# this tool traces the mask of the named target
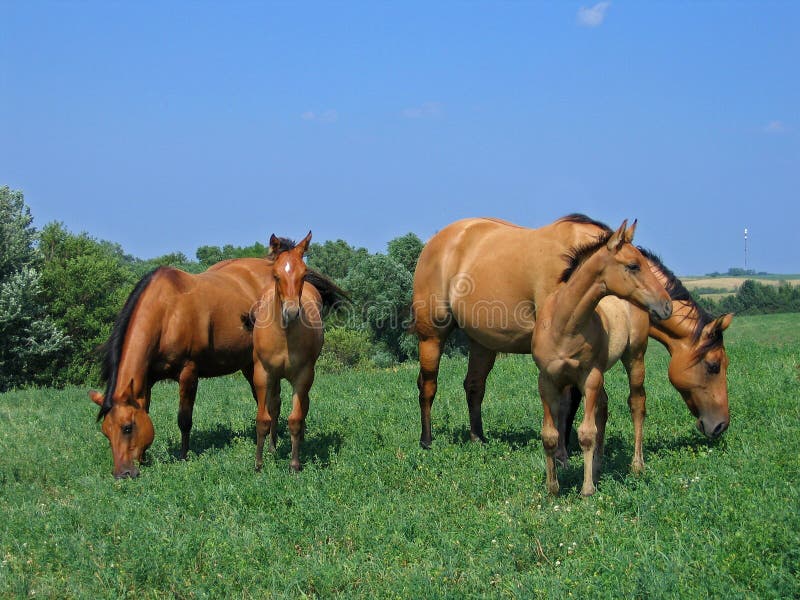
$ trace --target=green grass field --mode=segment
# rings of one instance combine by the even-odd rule
[[[584,501],[579,495],[583,464],[578,453],[561,473],[562,495],[550,499],[544,490],[544,463],[539,434],[542,415],[531,357],[502,357],[490,377],[483,418],[490,442],[483,446],[468,442],[468,421],[461,383],[467,365],[465,359],[445,359],[433,413],[434,447],[430,452],[418,449],[419,419],[414,364],[387,371],[319,375],[313,391],[302,474],[289,473],[288,394],[285,387],[280,447],[261,473],[254,473],[254,406],[244,379],[226,378],[201,382],[189,460],[178,462],[177,387],[166,382],[155,387],[152,409],[157,437],[139,479],[114,481],[108,443],[95,422],[96,409],[83,389],[18,391],[0,395],[0,597],[98,598],[139,597],[373,597],[424,598],[504,597],[789,598],[800,594],[800,314],[736,318],[725,338],[731,360],[729,382],[732,423],[722,440],[709,443],[695,431],[694,420],[666,378],[667,355],[655,341],[648,355],[648,416],[645,432],[646,473],[638,478],[629,472],[633,438],[622,369],[614,368],[606,380],[611,401],[604,473],[596,496]]]

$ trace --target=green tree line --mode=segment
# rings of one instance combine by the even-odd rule
[[[733,295],[723,297],[716,301],[702,297],[700,302],[706,309],[715,314],[731,312],[742,315],[800,312],[800,286],[793,286],[784,280],[775,285],[764,284],[754,280],[745,280]]]
[[[60,222],[49,223],[37,231],[22,192],[0,186],[0,391],[26,385],[98,384],[99,372],[97,348],[107,340],[117,314],[136,282],[153,269],[167,264],[195,274],[222,260],[244,257],[265,257],[270,249],[260,242],[244,247],[230,245],[199,247],[194,260],[179,252],[145,260],[126,254],[119,244],[95,239],[87,233],[72,233]],[[306,257],[310,266],[331,277],[347,291],[353,302],[327,317],[325,351],[318,366],[334,371],[353,366],[388,366],[415,356],[417,344],[408,331],[413,273],[423,242],[411,232],[388,242],[387,252],[374,254],[340,240],[312,244]]]
[[[199,247],[193,260],[179,252],[145,260],[126,254],[119,244],[98,240],[85,233],[72,233],[60,222],[51,222],[38,231],[21,192],[0,186],[0,391],[26,385],[98,384],[99,366],[96,349],[107,340],[117,314],[136,282],[157,266],[170,265],[195,274],[224,259],[245,257],[265,257],[269,250],[261,241],[245,247],[229,245]],[[312,243],[307,256],[309,266],[331,277],[350,295],[351,303],[326,318],[326,342],[318,366],[324,370],[339,370],[356,366],[386,367],[416,356],[416,339],[408,332],[413,274],[423,243],[417,235],[409,233],[389,241],[385,253],[372,253],[341,240]],[[800,311],[800,288],[783,285],[771,287],[747,280],[735,295],[717,302],[702,301],[712,311],[742,313]],[[447,352],[465,352],[466,338],[458,332],[448,343]]]

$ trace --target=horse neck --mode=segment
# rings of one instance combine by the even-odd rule
[[[154,345],[144,332],[132,323],[128,329],[129,335],[126,335],[120,359],[116,367],[116,381],[112,391],[113,397],[123,394],[129,390],[132,380],[134,398],[140,398],[144,396],[148,383],[148,373],[150,369],[151,357],[154,349]],[[155,335],[156,345],[160,335]]]
[[[664,345],[671,354],[674,348],[680,344],[691,344],[693,339],[698,320],[698,310],[691,302],[672,300],[673,312],[671,318],[660,321],[650,320],[649,335]]]
[[[683,343],[691,343],[698,320],[698,311],[696,306],[691,302],[684,300],[672,300],[673,312],[669,319],[654,322],[650,321],[649,334],[667,348],[671,354],[676,345]],[[652,273],[665,288],[669,283],[669,279],[658,267],[648,260]]]
[[[586,259],[574,272],[569,279],[555,293],[552,318],[553,330],[570,334],[578,332],[585,327],[601,299],[608,294],[606,287],[598,278],[603,267],[602,249]]]

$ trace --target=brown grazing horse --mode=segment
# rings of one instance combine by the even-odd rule
[[[90,391],[90,398],[101,407],[97,419],[103,419],[102,431],[110,441],[114,464],[114,477],[135,477],[140,473],[137,465],[154,439],[153,425],[148,414],[152,387],[158,380],[171,379],[178,381],[180,399],[178,422],[181,433],[181,458],[185,458],[188,451],[193,409],[199,378],[223,375],[241,370],[252,386],[253,363],[252,334],[243,325],[241,316],[253,307],[267,281],[271,279],[273,262],[268,259],[244,258],[220,262],[201,274],[189,274],[171,267],[160,267],[142,278],[131,293],[116,321],[109,339],[103,347],[102,377],[106,383],[105,393]],[[285,247],[293,245],[287,240],[280,240]]]
[[[569,265],[562,274],[560,284],[538,309],[532,344],[532,355],[539,369],[539,390],[543,406],[542,441],[546,456],[546,478],[548,492],[557,494],[559,487],[556,473],[555,456],[559,440],[558,421],[562,395],[575,385],[585,399],[585,415],[577,434],[584,454],[584,480],[581,494],[587,496],[594,493],[601,463],[607,411],[607,398],[604,388],[604,373],[624,355],[637,356],[647,344],[646,316],[644,326],[632,327],[629,316],[614,309],[606,310],[599,303],[610,294],[629,301],[647,311],[657,320],[669,318],[672,312],[672,302],[667,292],[652,273],[645,258],[632,244],[636,223],[629,229],[625,220],[616,232],[604,236],[591,244],[573,249],[569,256]]]
[[[256,429],[256,470],[260,472],[263,462],[263,445],[268,432],[270,437],[269,450],[274,452],[277,440],[277,424],[281,406],[280,389],[281,379],[287,379],[293,387],[292,410],[288,418],[288,425],[292,446],[290,467],[297,472],[301,469],[299,453],[306,429],[305,421],[309,407],[309,392],[314,379],[314,367],[323,345],[323,325],[321,315],[323,306],[332,306],[347,297],[338,287],[325,277],[307,270],[303,257],[311,241],[311,231],[297,246],[286,249],[281,247],[280,240],[273,235],[270,241],[274,261],[272,281],[268,283],[257,305],[248,317],[253,329],[254,386],[257,404]]]
[[[414,328],[419,338],[420,372],[418,381],[422,430],[420,444],[427,449],[431,442],[430,411],[436,391],[440,357],[446,339],[456,327],[463,328],[470,341],[468,372],[464,381],[470,418],[470,435],[473,440],[484,440],[481,410],[486,381],[498,352],[529,353],[537,308],[557,286],[563,267],[561,257],[573,247],[589,242],[610,230],[607,226],[582,215],[573,214],[538,229],[525,228],[497,219],[477,218],[458,221],[441,230],[426,245],[418,261],[414,279]],[[673,300],[673,317],[649,326],[649,334],[666,345],[671,354],[670,379],[698,420],[698,425],[707,436],[719,435],[728,425],[728,400],[726,378],[727,357],[722,342],[722,331],[730,324],[731,314],[715,319],[697,306],[677,279],[654,257],[649,255],[650,268],[664,283]],[[645,413],[644,364],[642,355],[626,362],[631,390],[629,401],[635,425],[638,452],[634,456],[633,470],[641,469],[641,429]],[[604,303],[621,303],[636,311],[635,307],[614,297],[606,297]]]

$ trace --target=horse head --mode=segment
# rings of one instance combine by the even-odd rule
[[[727,379],[727,369],[729,360],[722,342],[722,333],[731,323],[733,314],[725,314],[709,323],[703,328],[699,336],[691,345],[681,344],[673,348],[668,373],[670,381],[682,396],[692,414],[697,418],[697,426],[700,432],[710,438],[717,438],[728,428],[729,422]]]
[[[270,249],[276,256],[273,267],[273,276],[275,283],[275,299],[280,303],[282,322],[285,326],[298,319],[301,312],[301,297],[304,280],[307,270],[303,257],[308,249],[312,235],[310,230],[306,237],[292,248],[288,250],[281,251],[281,240],[273,234],[270,239]]]
[[[101,407],[100,418],[103,418],[102,431],[109,441],[111,446],[114,464],[113,474],[115,478],[136,477],[140,474],[137,464],[154,440],[154,430],[152,422],[145,408],[146,402],[144,398],[135,398],[133,380],[131,380],[130,386],[121,393],[114,394],[109,407],[103,394],[93,390],[89,392],[90,399]]]
[[[659,320],[669,318],[672,313],[672,304],[669,294],[652,273],[645,257],[632,243],[637,221],[628,229],[626,219],[609,238],[606,244],[610,259],[603,272],[603,281],[608,291],[635,304],[648,311],[652,317]]]

